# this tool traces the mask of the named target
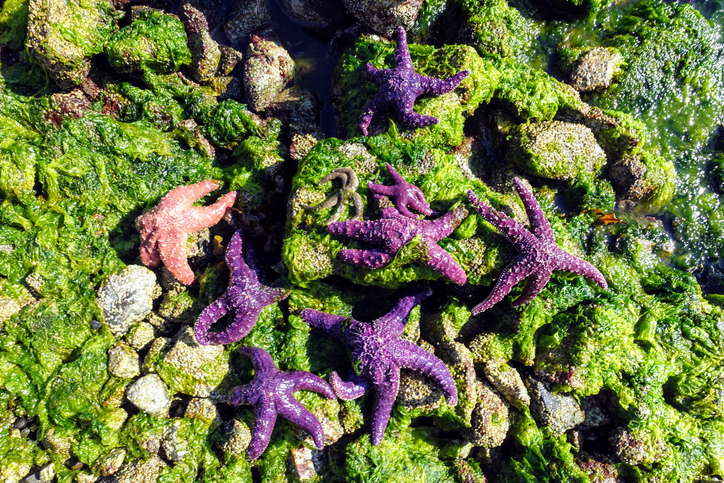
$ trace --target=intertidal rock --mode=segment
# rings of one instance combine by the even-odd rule
[[[230,457],[235,458],[244,454],[251,440],[251,433],[247,425],[235,419],[234,420],[228,421],[223,425],[223,432],[225,439],[221,445],[221,449],[224,453],[228,453]]]
[[[271,104],[277,95],[281,93],[293,76],[294,70],[294,61],[283,46],[277,34],[271,29],[265,29],[264,31],[251,35],[249,44],[244,56],[243,71],[244,83],[248,102],[252,110],[257,112],[264,109]]]
[[[570,75],[570,85],[580,92],[586,92],[601,89],[605,89],[609,87],[616,69],[622,62],[621,55],[616,49],[604,47],[594,47],[580,58]]]
[[[148,460],[138,459],[126,464],[117,472],[113,475],[100,480],[101,483],[155,483],[162,469],[168,465],[156,455],[154,453]]]
[[[635,201],[639,201],[650,195],[656,187],[646,182],[646,175],[648,168],[639,155],[634,155],[622,158],[609,166],[607,178],[610,180],[618,197],[625,200]]]
[[[423,2],[422,0],[343,0],[343,3],[348,12],[354,16],[360,23],[378,33],[389,36],[393,35],[398,26],[402,26],[406,30],[410,29],[413,25],[417,17],[420,8]]]
[[[501,397],[496,393],[486,384],[481,384],[478,390],[479,396],[478,402],[472,413],[471,428],[468,432],[468,438],[470,442],[476,446],[481,446],[489,448],[494,448],[500,446],[503,442],[508,432],[509,426],[508,411],[508,407]]]
[[[126,343],[122,341],[118,341],[108,349],[108,369],[111,374],[120,378],[130,379],[140,375],[139,360],[138,354]]]
[[[191,63],[190,68],[192,77],[197,81],[201,83],[205,83],[215,76],[221,58],[221,51],[218,44],[211,37],[207,21],[204,15],[198,10],[187,3],[181,6],[178,15],[184,25],[187,36],[187,44],[191,53]]]
[[[539,426],[548,426],[555,436],[559,436],[584,421],[586,415],[581,409],[579,405],[573,397],[565,394],[555,394],[550,391],[545,383],[531,378],[526,381],[530,392],[531,400],[531,413]]]
[[[93,466],[94,466],[94,473],[104,476],[112,475],[118,471],[123,463],[127,454],[127,450],[123,448],[114,448],[114,449],[98,458]]]
[[[344,8],[338,1],[332,0],[281,0],[280,4],[285,13],[295,22],[305,27],[324,33],[331,33],[342,27],[345,17],[345,12]]]
[[[97,304],[103,310],[104,321],[115,336],[124,335],[130,328],[132,324],[141,320],[153,309],[153,298],[156,291],[156,275],[147,268],[137,265],[130,265],[121,272],[110,276],[98,292],[97,299]]]
[[[140,378],[128,387],[126,391],[126,397],[130,402],[143,411],[151,415],[160,417],[166,415],[170,406],[171,399],[166,385],[157,374],[149,374]]]
[[[519,407],[521,405],[530,406],[530,397],[523,381],[519,373],[515,369],[505,362],[496,360],[491,360],[484,363],[484,373],[486,377],[495,388],[513,405]]]
[[[227,22],[224,24],[223,29],[230,41],[236,46],[243,45],[251,33],[262,27],[270,25],[273,19],[267,0],[237,0],[232,6],[229,12]]]

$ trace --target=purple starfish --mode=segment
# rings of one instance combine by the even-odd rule
[[[345,236],[380,246],[380,249],[341,249],[337,255],[341,260],[355,265],[373,269],[380,268],[388,264],[394,254],[416,236],[420,236],[426,248],[426,256],[417,262],[436,271],[459,285],[464,284],[467,280],[467,275],[450,254],[437,244],[439,240],[450,235],[462,222],[469,212],[462,205],[434,220],[423,220],[402,215],[396,208],[382,208],[382,218],[378,220],[350,220],[332,223],[327,226],[327,232]]]
[[[523,292],[512,305],[516,307],[528,303],[540,293],[550,278],[553,270],[561,270],[583,275],[592,279],[604,289],[608,288],[605,278],[593,265],[560,249],[556,243],[553,231],[540,206],[531,191],[527,189],[520,179],[514,178],[514,185],[524,204],[530,223],[532,232],[524,228],[521,224],[502,213],[495,210],[488,204],[480,201],[472,191],[468,191],[468,198],[483,218],[497,228],[507,240],[511,242],[520,253],[515,260],[503,270],[492,291],[484,301],[472,309],[473,316],[489,308],[504,298],[516,284],[525,278],[530,277]]]
[[[270,355],[264,349],[252,347],[241,347],[238,352],[251,359],[255,373],[251,382],[234,388],[228,399],[229,404],[236,406],[241,405],[255,405],[255,421],[247,453],[248,459],[256,459],[264,452],[268,444],[278,415],[310,432],[317,448],[322,449],[324,445],[324,437],[322,425],[313,414],[294,398],[293,393],[303,389],[319,393],[330,399],[334,399],[335,395],[331,387],[321,378],[305,371],[284,372],[279,370]]]
[[[407,182],[389,163],[386,163],[387,170],[392,178],[394,185],[390,186],[368,182],[368,188],[373,192],[379,195],[383,195],[393,199],[396,209],[403,215],[413,218],[419,218],[415,214],[410,211],[408,207],[427,216],[433,215],[433,211],[426,199],[421,189],[413,184]]]
[[[198,343],[202,345],[215,344],[228,344],[244,338],[251,330],[255,324],[262,310],[267,306],[285,299],[291,291],[281,288],[274,288],[261,284],[258,279],[256,261],[250,247],[247,257],[249,266],[242,255],[242,246],[241,231],[237,231],[233,236],[227,248],[225,256],[226,262],[230,270],[230,281],[226,292],[217,300],[205,308],[198,318],[195,327],[195,333]],[[211,325],[231,310],[235,311],[235,318],[229,327],[223,332],[208,332]]]
[[[396,53],[397,68],[391,69],[378,69],[367,63],[365,71],[366,78],[380,87],[379,91],[366,105],[360,118],[359,127],[363,134],[367,136],[369,126],[375,114],[383,110],[392,109],[402,118],[403,122],[414,127],[423,127],[440,122],[436,117],[422,115],[414,112],[413,108],[416,98],[424,94],[442,95],[455,89],[462,80],[469,75],[470,71],[466,70],[460,72],[448,79],[444,80],[417,74],[412,63],[407,44],[406,33],[401,25],[398,29],[398,45]]]
[[[374,399],[371,441],[373,445],[379,445],[383,438],[393,405],[398,393],[400,378],[400,368],[407,368],[426,374],[441,386],[447,402],[453,406],[457,404],[457,390],[453,379],[447,367],[440,359],[411,342],[400,339],[412,308],[432,294],[428,288],[401,298],[390,312],[368,324],[347,317],[324,313],[311,309],[302,310],[301,315],[310,326],[323,329],[332,336],[344,342],[349,349],[357,375],[347,382],[343,381],[334,371],[330,375],[330,382],[336,394],[342,399],[348,400],[357,398],[366,392],[371,384],[374,390]]]

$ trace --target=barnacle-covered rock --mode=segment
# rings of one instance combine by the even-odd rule
[[[477,403],[472,413],[471,427],[467,432],[467,437],[470,442],[476,446],[481,446],[489,448],[494,448],[500,446],[507,435],[509,429],[508,406],[501,397],[486,384],[480,383],[478,390],[478,398]]]
[[[572,396],[558,393],[554,393],[549,390],[545,383],[529,378],[527,382],[531,398],[531,413],[540,426],[548,426],[554,435],[560,435],[584,421],[585,415],[580,406]]]
[[[250,35],[250,42],[244,55],[243,68],[244,83],[248,102],[252,110],[257,112],[265,109],[284,88],[292,78],[294,71],[294,61],[283,46],[277,34],[271,29],[265,29],[264,31]]]
[[[121,341],[117,341],[108,351],[108,369],[111,374],[120,378],[130,379],[140,374],[139,361],[138,354],[129,345]]]
[[[366,27],[380,34],[392,36],[399,25],[406,30],[412,27],[423,1],[419,0],[343,0],[342,2],[349,13],[353,15],[356,19]]]
[[[496,389],[514,406],[520,407],[520,405],[530,406],[530,397],[523,381],[518,371],[507,363],[499,360],[491,360],[484,363],[483,367],[485,376]]]
[[[187,44],[191,53],[191,61],[190,68],[193,78],[200,83],[208,82],[215,75],[221,59],[221,51],[219,46],[211,37],[208,24],[204,15],[189,4],[185,2],[182,6],[179,12],[179,17],[184,24],[187,37]]]
[[[226,23],[224,24],[223,29],[229,39],[234,45],[238,47],[245,43],[250,34],[256,30],[271,24],[273,18],[271,10],[268,5],[267,0],[236,0],[229,11]]]
[[[129,330],[132,324],[141,320],[153,309],[153,299],[156,292],[156,275],[148,269],[139,265],[130,265],[121,272],[110,276],[98,292],[97,303],[103,313],[103,320],[114,335],[121,336]]]
[[[251,433],[247,425],[241,421],[234,419],[225,423],[222,428],[224,437],[223,441],[220,446],[221,450],[231,457],[235,458],[243,455],[247,448],[251,440]]]
[[[107,477],[104,481],[108,483],[155,483],[163,468],[167,467],[166,463],[156,455],[152,454],[149,459],[137,459],[129,463],[124,464],[119,471],[111,476]]]
[[[577,91],[584,92],[600,89],[604,89],[610,86],[614,73],[622,61],[621,56],[617,49],[613,48],[599,47],[594,47],[580,58],[571,73],[569,82]]]
[[[168,388],[158,375],[154,374],[148,374],[138,379],[126,389],[126,397],[130,402],[143,411],[154,416],[163,416],[167,414],[171,401],[169,394]]]

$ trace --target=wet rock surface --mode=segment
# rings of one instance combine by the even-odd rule
[[[124,342],[117,342],[108,350],[108,369],[110,373],[117,377],[121,378],[130,379],[140,375],[139,360],[139,356],[129,345]]]
[[[393,35],[397,27],[401,26],[407,29],[411,28],[416,18],[423,1],[419,0],[343,0],[343,3],[348,12],[356,18],[361,24],[377,33],[389,36]]]
[[[98,291],[97,302],[104,315],[104,321],[114,335],[119,336],[123,335],[128,331],[132,324],[141,320],[152,310],[154,294],[156,293],[156,275],[145,267],[138,265],[130,265],[121,272],[110,276],[102,288]]]
[[[266,29],[258,33],[251,35],[249,44],[244,55],[243,70],[243,76],[247,99],[252,110],[257,112],[269,106],[292,78],[294,71],[294,61],[283,46],[277,34],[271,29]]]
[[[539,426],[548,426],[554,435],[560,435],[573,428],[584,421],[585,417],[585,413],[581,410],[580,406],[573,397],[565,394],[555,394],[551,392],[547,384],[532,378],[527,378],[526,383],[530,392],[531,400],[531,413]]]
[[[251,440],[251,433],[247,425],[238,420],[234,419],[224,423],[223,428],[224,439],[220,446],[222,451],[229,454],[232,457],[238,457],[243,455]]]
[[[166,415],[170,406],[171,400],[169,395],[168,388],[158,375],[154,374],[148,374],[138,379],[127,388],[126,393],[126,398],[133,404],[141,410],[154,416],[162,416]]]
[[[573,69],[570,76],[570,85],[580,92],[586,92],[609,87],[616,69],[622,61],[621,56],[617,50],[604,47],[594,47],[580,58],[577,64]]]
[[[247,40],[252,33],[257,30],[270,25],[273,19],[267,0],[237,0],[232,6],[228,14],[226,23],[224,24],[223,29],[227,36],[234,46],[241,47]]]
[[[156,455],[152,455],[147,459],[138,459],[122,466],[120,470],[113,475],[104,478],[98,481],[102,483],[155,483],[162,469],[168,465]]]
[[[471,424],[471,428],[468,432],[468,439],[474,446],[483,446],[489,448],[494,448],[500,446],[507,435],[510,425],[508,415],[509,411],[507,405],[499,395],[487,384],[480,383],[478,390],[478,401],[472,413]]]
[[[484,364],[484,373],[486,377],[495,388],[513,405],[519,407],[522,405],[526,406],[530,406],[530,397],[523,381],[517,370],[505,362],[497,361],[490,361]]]
[[[625,200],[640,201],[650,195],[654,190],[654,186],[647,184],[646,179],[647,167],[642,161],[639,155],[625,157],[610,165],[608,171],[608,179],[610,179],[618,197]]]
[[[219,65],[221,57],[221,51],[218,45],[210,36],[208,22],[202,13],[187,3],[182,5],[178,15],[181,20],[184,24],[187,36],[187,43],[192,57],[190,68],[192,76],[197,82],[206,83],[215,75]]]

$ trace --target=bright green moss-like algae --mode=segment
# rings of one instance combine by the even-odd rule
[[[336,260],[336,251],[355,242],[328,235],[324,228],[332,210],[306,211],[299,204],[317,204],[338,189],[335,183],[317,184],[334,167],[351,166],[358,173],[366,220],[378,216],[366,187],[367,181],[389,184],[385,161],[422,189],[435,210],[444,212],[464,202],[467,188],[524,223],[525,215],[516,194],[491,190],[477,177],[474,162],[452,149],[465,141],[464,122],[479,107],[493,102],[520,123],[548,120],[580,108],[580,102],[543,71],[519,63],[537,58],[529,43],[544,27],[503,2],[470,2],[465,8],[482,18],[485,7],[504,9],[511,29],[531,29],[526,34],[479,40],[475,48],[410,46],[419,72],[444,78],[467,67],[474,71],[453,96],[420,100],[417,110],[441,116],[441,124],[414,132],[380,118],[374,137],[322,140],[300,164],[294,179],[283,255],[284,271],[294,289],[284,311],[271,306],[247,338],[226,348],[218,363],[235,367],[220,387],[225,391],[251,379],[251,364],[234,351],[241,344],[266,348],[282,370],[308,370],[323,376],[347,369],[342,344],[308,328],[296,314],[305,307],[372,321],[389,307],[367,306],[370,300],[395,300],[409,283],[433,281],[436,295],[413,312],[406,337],[439,343],[465,340],[476,366],[505,363],[550,382],[582,402],[598,397],[611,402],[606,429],[625,428],[645,451],[641,460],[616,461],[618,474],[631,480],[690,481],[724,472],[724,408],[721,403],[724,314],[704,298],[694,276],[665,266],[658,257],[668,237],[656,223],[597,226],[595,208],[611,210],[610,184],[604,179],[578,179],[563,187],[577,209],[562,214],[554,205],[555,190],[543,187],[535,191],[562,247],[596,264],[611,284],[605,292],[582,278],[558,272],[538,298],[520,309],[509,306],[522,287],[481,317],[469,320],[469,307],[483,299],[502,269],[515,255],[513,248],[473,211],[455,232],[440,243],[467,272],[472,289],[458,290],[415,261],[426,254],[414,239],[382,270],[355,269]],[[62,464],[72,454],[91,469],[98,458],[121,446],[128,451],[126,461],[149,458],[148,438],[159,437],[177,420],[186,455],[161,471],[159,481],[253,481],[250,466],[242,456],[220,455],[221,429],[213,422],[187,417],[171,420],[140,413],[127,417],[121,405],[126,382],[107,373],[107,351],[115,339],[104,327],[94,329],[96,291],[107,277],[137,260],[138,237],[132,220],[172,188],[206,179],[220,179],[224,186],[209,200],[230,189],[240,190],[248,207],[261,202],[270,188],[266,167],[280,161],[277,122],[261,127],[237,101],[217,101],[210,89],[187,85],[171,72],[186,61],[185,44],[174,42],[172,56],[160,63],[141,61],[144,83],[111,83],[106,92],[121,99],[116,118],[104,113],[101,100],[79,119],[53,116],[53,102],[42,92],[31,99],[4,88],[0,94],[2,222],[0,234],[0,297],[32,302],[1,325],[0,342],[0,468],[39,467],[53,460],[60,481],[71,481],[76,471]],[[383,445],[369,444],[370,398],[330,403],[315,394],[299,393],[303,403],[319,416],[338,417],[347,435],[329,450],[328,481],[460,481],[467,475],[499,481],[593,481],[579,460],[587,457],[571,441],[536,423],[527,408],[510,406],[510,430],[503,450],[468,450],[463,439],[475,401],[466,400],[463,370],[438,353],[450,366],[462,397],[458,408],[411,409],[396,404]],[[662,163],[653,146],[678,146],[656,120],[612,90],[618,101],[595,100],[602,107],[628,112],[635,120],[609,110],[622,123],[594,134],[607,155],[652,151],[651,166]],[[393,66],[394,45],[364,38],[343,56],[336,76],[346,114],[339,123],[354,136],[358,113],[374,91],[361,75],[361,66],[370,61],[380,68]],[[279,419],[267,451],[254,465],[263,481],[287,481],[291,449],[301,447],[293,425]],[[670,7],[651,2],[646,25],[657,33],[665,25],[693,25],[700,31],[715,28],[687,7]],[[224,275],[212,264],[199,276],[201,285],[183,319],[189,322],[224,289]],[[195,381],[164,362],[162,350],[147,361],[177,394],[189,394]],[[231,162],[219,165],[177,123],[193,117],[211,144],[231,151]],[[12,434],[15,415],[37,420],[39,443]],[[39,79],[37,68],[22,64],[12,69],[14,79]],[[254,410],[242,406],[234,415],[250,427]],[[651,142],[633,147],[626,141],[640,135]],[[690,133],[701,146],[711,132]],[[150,24],[126,34],[154,33]],[[340,219],[350,218],[352,206],[348,201]],[[705,154],[690,154],[693,167]],[[670,107],[653,107],[658,116]],[[672,180],[663,176],[661,192]],[[717,110],[702,112],[717,120]]]

